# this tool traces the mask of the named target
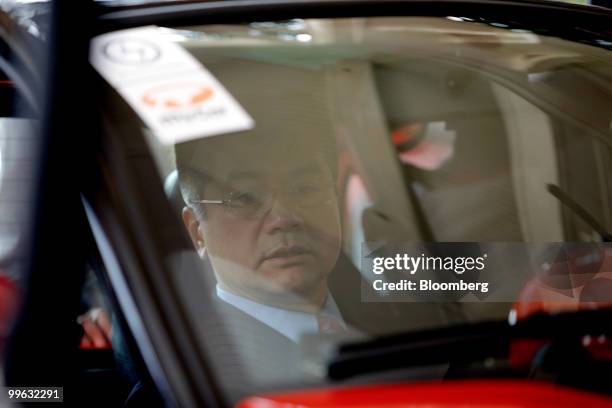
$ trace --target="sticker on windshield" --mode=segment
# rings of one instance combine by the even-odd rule
[[[141,28],[118,31],[96,37],[92,42],[90,58],[92,64],[100,73],[122,96],[164,144],[173,144],[198,138],[252,129],[255,122],[214,76],[183,48],[165,38],[155,25]]]

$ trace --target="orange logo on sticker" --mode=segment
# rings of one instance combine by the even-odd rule
[[[152,108],[175,109],[193,107],[202,104],[212,97],[214,93],[210,87],[203,86],[199,84],[189,83],[182,83],[178,84],[173,84],[157,87],[145,92],[141,99],[144,104]]]

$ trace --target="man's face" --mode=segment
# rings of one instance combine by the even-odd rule
[[[230,200],[226,205],[204,204],[205,215],[200,221],[200,232],[205,247],[219,281],[226,289],[254,299],[264,301],[290,295],[311,299],[326,293],[326,279],[337,260],[341,243],[338,211],[330,162],[326,164],[318,147],[297,139],[283,141],[248,139],[248,135],[215,141],[214,156],[207,162],[206,181],[199,195],[204,200]]]

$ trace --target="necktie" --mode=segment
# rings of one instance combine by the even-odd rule
[[[328,314],[324,313],[319,313],[315,316],[317,316],[317,320],[320,333],[340,333],[345,331],[342,325],[338,319]]]

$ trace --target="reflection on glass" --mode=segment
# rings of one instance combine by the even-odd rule
[[[489,25],[463,18],[390,18],[305,20],[283,23],[194,27],[164,33],[190,51],[222,84],[255,121],[254,130],[199,138],[170,147],[147,135],[167,191],[181,190],[178,202],[181,217],[211,287],[206,291],[196,290],[199,273],[180,275],[182,296],[190,300],[192,320],[200,322],[214,315],[221,327],[202,322],[201,337],[211,350],[224,350],[215,360],[223,378],[239,374],[246,384],[266,385],[315,379],[311,356],[302,361],[303,353],[325,357],[324,344],[335,344],[350,336],[375,336],[489,320],[524,319],[534,311],[520,308],[529,301],[547,305],[547,296],[558,296],[562,288],[568,303],[592,302],[594,287],[609,279],[610,249],[603,243],[597,252],[598,262],[587,262],[584,256],[570,256],[593,267],[568,287],[561,288],[533,262],[502,263],[493,269],[496,276],[528,276],[534,279],[505,289],[504,297],[513,301],[495,302],[471,295],[436,303],[415,295],[404,302],[389,302],[389,296],[372,288],[374,279],[390,279],[363,268],[362,259],[387,244],[414,243],[423,247],[423,257],[436,256],[432,243],[455,242],[454,251],[477,257],[481,242],[488,245],[525,243],[533,253],[545,253],[548,243],[589,242],[598,246],[612,228],[610,170],[612,94],[609,51],[499,24]],[[560,200],[550,187],[558,186],[569,199]],[[213,312],[198,303],[203,298],[213,305]],[[576,213],[566,202],[576,203],[582,210]],[[483,272],[477,279],[495,279]]]

